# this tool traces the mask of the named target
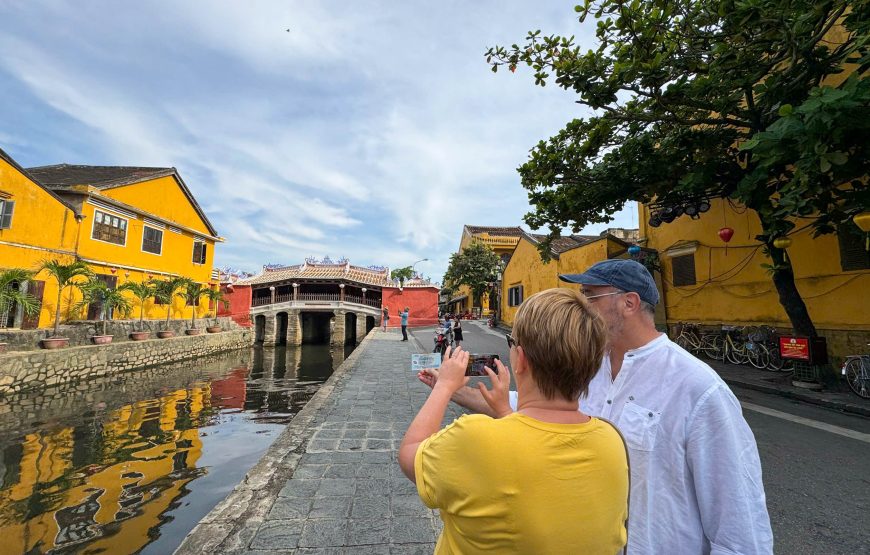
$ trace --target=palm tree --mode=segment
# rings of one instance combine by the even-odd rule
[[[99,321],[101,324],[101,334],[106,336],[106,320],[112,315],[114,311],[118,311],[122,316],[127,317],[132,310],[132,304],[128,298],[124,296],[122,290],[111,288],[103,281],[92,277],[88,282],[80,286],[83,293],[83,299],[75,305],[74,310],[80,310],[93,303],[100,303],[100,308]]]
[[[31,316],[39,312],[41,305],[40,300],[22,291],[21,287],[33,277],[33,273],[24,269],[16,268],[0,270],[0,318],[5,318],[11,307],[16,305],[22,308],[25,315]],[[13,287],[14,284],[18,284],[18,288]]]
[[[175,277],[167,280],[152,280],[151,284],[154,289],[154,297],[160,302],[167,306],[165,329],[169,331],[169,323],[172,305],[174,298],[178,297],[185,298],[185,293],[182,289],[186,290],[187,286],[191,281],[189,278],[181,277]]]
[[[210,290],[207,285],[204,285],[190,280],[186,285],[185,294],[186,301],[191,305],[192,309],[191,329],[196,329],[196,317],[200,298],[207,295]]]
[[[212,303],[214,304],[214,311],[215,325],[217,325],[217,307],[218,303],[222,304],[225,309],[229,307],[230,303],[225,297],[223,293],[220,289],[216,289],[208,288],[203,294],[202,296],[208,299]]]
[[[62,264],[57,258],[49,261],[44,262],[39,271],[46,272],[55,279],[58,285],[58,289],[53,337],[58,337],[59,331],[60,318],[62,294],[67,287],[79,287],[94,274],[85,263],[80,261],[75,261],[68,264]]]
[[[128,281],[118,287],[118,291],[129,291],[137,300],[140,308],[139,323],[140,331],[144,331],[144,306],[147,299],[155,295],[155,290],[152,284],[148,282],[134,282]]]

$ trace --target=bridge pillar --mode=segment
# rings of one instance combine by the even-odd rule
[[[265,325],[263,346],[271,347],[276,345],[276,336],[277,332],[276,317],[276,313],[273,311],[264,314],[265,318]]]
[[[287,344],[291,346],[297,346],[302,345],[303,337],[303,332],[300,311],[298,310],[288,310],[288,319]]]
[[[366,324],[366,314],[362,313],[356,313],[356,343],[359,344],[365,337],[367,333]]]
[[[330,342],[332,346],[345,346],[345,311],[341,310],[334,310],[334,324],[332,330],[332,334]]]

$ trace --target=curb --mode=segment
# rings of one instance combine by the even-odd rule
[[[870,404],[866,407],[856,404],[852,404],[839,401],[820,398],[800,391],[791,391],[786,389],[782,389],[775,386],[762,384],[755,382],[745,381],[725,376],[719,372],[720,377],[729,385],[733,385],[761,392],[773,394],[792,399],[850,414],[870,417]]]

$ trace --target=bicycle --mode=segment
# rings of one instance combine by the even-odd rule
[[[680,332],[674,341],[683,348],[696,356],[702,352],[709,358],[718,360],[722,360],[722,338],[719,333],[701,332],[699,324],[685,323],[682,322],[678,324]]]
[[[851,355],[847,356],[842,368],[842,374],[845,378],[851,390],[860,397],[866,399],[870,399],[870,355],[865,354],[863,355]]]
[[[722,326],[723,346],[723,359],[734,364],[741,365],[749,361],[749,356],[747,353],[746,343],[741,336],[743,328],[735,326]]]

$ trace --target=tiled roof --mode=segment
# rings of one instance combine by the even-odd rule
[[[577,235],[570,235],[568,236],[560,236],[552,240],[550,250],[556,255],[558,255],[572,249],[598,240],[602,238],[601,236]],[[539,243],[545,240],[547,236],[546,234],[540,234],[526,233],[525,235],[535,243]]]
[[[56,190],[63,190],[78,185],[88,185],[100,189],[115,187],[171,175],[176,172],[174,168],[139,167],[107,166],[96,166],[59,164],[55,165],[29,168],[28,172],[41,183],[46,186]]]
[[[381,270],[376,270],[348,264],[306,264],[273,268],[264,268],[263,272],[256,276],[238,281],[242,285],[256,285],[297,279],[340,280],[381,287],[398,287],[398,281],[394,281],[389,278],[389,269]],[[404,287],[408,288],[423,287],[433,287],[434,285],[424,280],[415,280],[404,281]]]
[[[29,179],[48,194],[63,205],[75,213],[76,211],[72,206],[61,198],[53,191],[35,178],[30,172],[22,167],[10,156],[0,148],[0,159],[2,159],[8,163],[14,168]]]
[[[59,193],[70,191],[75,185],[87,185],[102,190],[136,183],[162,177],[173,176],[185,195],[212,235],[217,236],[217,232],[175,168],[108,166],[96,166],[59,164],[55,165],[29,168],[28,173],[44,187]],[[70,194],[78,194],[74,191]]]
[[[513,227],[496,227],[478,226],[466,225],[465,228],[473,235],[483,233],[487,233],[493,236],[516,237],[520,237],[524,232],[519,226]]]

